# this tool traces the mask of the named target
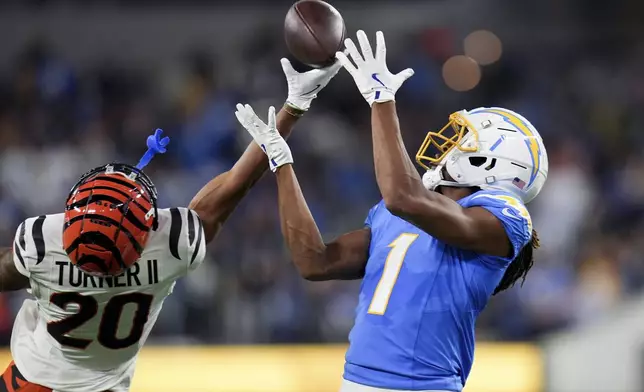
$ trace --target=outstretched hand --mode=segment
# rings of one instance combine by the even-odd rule
[[[308,110],[312,101],[317,97],[317,93],[321,91],[338,72],[342,65],[337,61],[331,65],[324,68],[316,69],[301,73],[296,71],[288,59],[282,57],[281,62],[282,68],[287,80],[288,88],[288,94],[287,103],[291,105],[295,108],[304,111]]]
[[[375,102],[380,102],[394,101],[396,92],[406,80],[414,74],[413,69],[408,68],[396,74],[392,74],[388,69],[386,62],[386,47],[384,38],[384,34],[379,30],[376,34],[376,52],[374,57],[370,43],[364,31],[358,30],[357,37],[363,54],[361,54],[352,40],[348,38],[345,41],[346,51],[352,59],[355,64],[355,66],[349,59],[345,53],[341,52],[336,52],[336,57],[341,64],[352,76],[359,90],[367,102],[371,105]]]
[[[274,173],[278,167],[287,164],[293,164],[293,159],[289,146],[279,133],[276,127],[275,107],[271,106],[268,112],[268,124],[264,123],[255,113],[250,105],[237,104],[235,115],[240,123],[250,134],[253,138],[256,144],[262,149],[269,159],[269,166]]]

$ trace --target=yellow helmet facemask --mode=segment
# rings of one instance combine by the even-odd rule
[[[430,166],[438,166],[449,152],[456,148],[464,152],[478,152],[478,132],[469,122],[465,117],[465,111],[460,111],[450,115],[448,124],[443,127],[439,132],[428,132],[426,137],[416,155],[416,160],[418,164],[427,170],[430,170]],[[473,143],[468,147],[461,145],[464,137],[471,131],[473,135]]]

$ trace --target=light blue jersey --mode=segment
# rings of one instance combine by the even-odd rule
[[[366,223],[371,229],[371,241],[365,275],[362,282],[355,324],[349,336],[350,346],[346,355],[344,378],[355,383],[381,388],[407,390],[438,390],[461,391],[472,367],[475,339],[475,320],[484,308],[511,261],[530,240],[532,229],[530,217],[525,207],[519,200],[507,193],[494,191],[480,191],[459,201],[464,208],[479,206],[488,210],[502,222],[513,247],[512,257],[506,258],[483,255],[446,245],[409,223],[391,214],[382,201],[370,210]]]

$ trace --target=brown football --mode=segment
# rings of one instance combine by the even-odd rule
[[[291,54],[299,61],[310,66],[318,68],[332,64],[335,60],[335,53],[343,48],[345,35],[345,23],[340,13],[332,5],[320,0],[300,0],[291,6],[286,16],[284,26],[286,44]]]

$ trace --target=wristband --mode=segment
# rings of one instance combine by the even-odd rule
[[[286,102],[283,107],[284,110],[290,115],[294,117],[299,118],[303,116],[306,111],[298,108]]]

